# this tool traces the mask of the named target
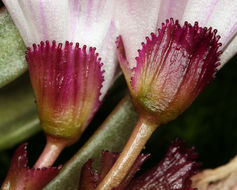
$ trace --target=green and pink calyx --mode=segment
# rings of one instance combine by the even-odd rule
[[[29,67],[30,76],[35,95],[37,105],[42,127],[47,135],[52,137],[66,139],[64,140],[73,141],[77,139],[83,131],[100,104],[99,98],[103,80],[100,60],[97,53],[95,53],[96,48],[80,48],[78,43],[74,45],[72,43],[66,42],[64,46],[53,41],[52,43],[47,41],[43,42],[39,45],[34,44],[32,49],[28,49],[27,55],[26,57]]]
[[[186,22],[182,28],[177,21],[175,22],[171,18],[159,29],[157,35],[153,33],[151,34],[151,38],[147,37],[146,39],[146,43],[142,43],[142,49],[138,51],[139,55],[136,59],[137,64],[135,68],[131,68],[128,61],[126,59],[126,50],[124,50],[122,38],[121,36],[117,39],[118,53],[120,63],[126,78],[136,109],[144,114],[153,115],[162,124],[174,119],[184,111],[195,99],[213,78],[219,64],[219,56],[221,52],[218,50],[221,45],[218,41],[220,37],[216,35],[216,30],[199,27],[197,23],[193,26]]]

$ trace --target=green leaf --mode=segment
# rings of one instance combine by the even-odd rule
[[[102,125],[95,133],[80,150],[65,166],[57,177],[49,184],[43,190],[60,190],[64,189],[69,190],[76,190],[78,185],[80,174],[81,168],[88,159],[93,158],[100,158],[102,150],[108,150],[111,152],[120,152],[128,139],[137,120],[137,115],[133,109],[133,106],[131,102],[129,97],[125,97],[105,121]],[[99,159],[96,160],[98,163]]]
[[[20,142],[21,142],[34,134],[40,130],[39,124],[39,120],[37,115],[36,106],[35,107],[33,92],[30,84],[29,79],[26,75],[24,75],[17,80],[16,80],[10,84],[0,89],[0,147],[0,151],[7,148],[11,147]]]
[[[10,16],[5,8],[0,9],[0,87],[2,87],[12,81],[18,77],[27,70],[27,65],[25,59],[25,54],[26,48],[22,39],[19,33]]]

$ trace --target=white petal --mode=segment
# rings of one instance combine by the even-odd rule
[[[186,7],[182,20],[183,22],[186,21],[193,23],[198,20],[199,25],[203,27],[211,27],[218,30],[218,35],[221,35],[220,43],[222,43],[221,49],[223,53],[221,57],[221,65],[223,65],[237,52],[236,43],[237,41],[232,39],[237,35],[237,0],[208,0],[210,1],[202,0],[189,0]]]
[[[222,54],[220,58],[221,58],[221,66],[220,64],[219,69],[230,59],[237,53],[237,36],[235,36],[231,42],[230,41],[229,45],[227,45]]]
[[[180,20],[182,17],[188,0],[162,0],[160,6],[159,14],[158,19],[158,28],[160,28],[162,23],[165,23],[166,19],[173,18],[175,20]]]
[[[198,21],[200,26],[212,27],[218,30],[218,34],[222,37],[221,38],[220,42],[222,42],[224,47],[230,39],[234,36],[237,30],[237,1],[235,0],[209,0],[211,1],[201,0],[197,1],[193,0],[189,0],[189,1],[184,14],[183,21],[188,21],[192,23],[196,21]]]
[[[46,39],[50,40],[52,39],[48,39],[52,36],[52,33],[55,33],[54,39],[57,40],[57,37],[62,36],[60,37],[65,38],[65,31],[62,29],[65,25],[67,16],[63,16],[66,12],[68,4],[66,0],[56,1],[45,1],[39,0],[41,1],[27,0],[29,1],[23,0],[5,0],[4,3],[6,6],[21,34],[26,45],[30,46],[34,43],[40,43],[40,41],[45,41]]]
[[[116,33],[117,29],[115,25],[112,23],[110,26],[109,30],[107,31],[106,38],[103,39],[102,45],[98,51],[100,54],[100,56],[102,59],[103,64],[102,69],[105,71],[103,75],[104,77],[103,88],[102,86],[100,100],[102,100],[106,93],[108,89],[112,84],[117,74],[116,73],[116,69],[118,65],[118,61],[117,59],[115,41],[116,37],[118,34]]]
[[[214,10],[218,1],[219,0],[188,0],[184,13],[182,20],[182,22],[187,21],[191,23],[198,21],[199,25],[202,26],[206,26],[207,22]]]
[[[50,40],[49,41],[54,40],[61,43],[65,42],[66,40],[72,42],[79,42],[80,46],[86,45],[89,47],[96,47],[97,51],[102,59],[104,66],[102,67],[105,72],[104,75],[105,80],[103,84],[101,99],[103,98],[113,79],[117,65],[115,40],[118,34],[117,29],[113,21],[113,15],[115,8],[115,0],[69,0],[4,0],[4,2],[23,38],[26,45],[30,47],[34,43],[38,44],[42,41]]]
[[[158,0],[149,0],[149,2],[146,0],[117,0],[117,13],[115,18],[119,25],[120,30],[119,32],[122,36],[126,53],[127,59],[131,67],[137,66],[136,65],[135,57],[139,56],[137,50],[141,48],[141,43],[145,41],[145,37],[150,35],[151,32],[155,32],[158,16],[160,1]]]
[[[229,41],[237,32],[237,1],[235,0],[219,0],[209,20],[208,21],[207,25],[217,29],[218,31],[218,33],[221,37],[220,42],[224,45],[221,47],[225,48],[225,47]]]

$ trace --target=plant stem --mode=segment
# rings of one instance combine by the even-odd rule
[[[148,122],[149,121],[140,117],[130,137],[121,154],[109,172],[96,189],[97,190],[110,190],[119,185],[127,174],[129,170],[140,153],[144,147],[146,143],[152,134],[158,126],[156,124]]]
[[[47,137],[47,142],[45,147],[42,153],[37,161],[34,166],[34,168],[38,168],[49,167],[53,165],[53,164],[56,160],[63,149],[65,148],[66,144],[61,141],[54,139],[50,137]]]

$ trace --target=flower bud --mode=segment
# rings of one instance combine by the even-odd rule
[[[64,46],[60,43],[57,45],[55,41],[51,43],[47,41],[37,45],[34,44],[32,49],[28,49],[26,57],[29,67],[30,76],[38,108],[39,116],[43,130],[49,136],[61,139],[65,139],[71,143],[78,139],[97,109],[100,104],[99,98],[103,80],[100,59],[94,48],[87,49],[86,46],[80,48],[78,42],[74,47],[73,43],[66,42]]]
[[[220,37],[216,35],[216,30],[199,27],[197,23],[193,26],[186,22],[182,28],[177,21],[175,22],[171,18],[159,29],[157,34],[151,34],[151,38],[146,37],[146,43],[142,43],[142,49],[137,51],[140,53],[136,59],[136,67],[132,68],[126,59],[126,53],[130,49],[124,49],[122,38],[121,35],[117,41],[117,49],[121,67],[125,75],[135,107],[139,113],[146,117],[150,117],[154,121],[160,124],[166,123],[174,119],[183,112],[195,99],[204,88],[212,80],[217,69],[219,59],[220,51],[218,50],[221,45],[218,41]]]

